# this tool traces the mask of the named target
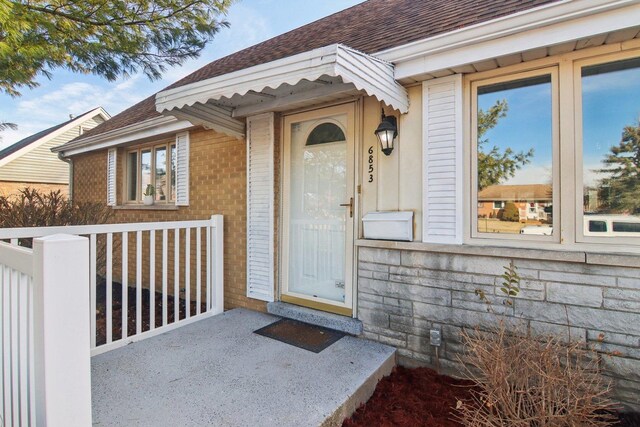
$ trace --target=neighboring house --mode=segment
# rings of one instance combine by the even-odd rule
[[[507,203],[514,203],[520,212],[520,221],[530,220],[535,221],[546,220],[550,216],[544,209],[552,206],[552,186],[545,184],[531,184],[527,185],[492,185],[478,192],[478,218],[499,218]]]
[[[64,194],[68,194],[70,172],[68,163],[60,159],[56,153],[52,153],[51,149],[71,140],[111,118],[106,111],[99,107],[62,123],[25,138],[7,147],[0,151],[0,195],[7,196],[18,194],[20,190],[29,187],[40,190],[45,192],[59,190]]]
[[[534,333],[565,333],[571,325],[572,336],[615,354],[603,358],[604,367],[616,380],[618,397],[628,405],[640,407],[640,237],[584,235],[582,189],[609,146],[620,142],[620,124],[637,116],[640,83],[636,77],[640,72],[640,5],[637,1],[603,0],[547,1],[541,0],[459,1],[371,0],[211,63],[54,151],[73,161],[74,198],[84,201],[101,201],[114,208],[116,222],[206,218],[213,213],[225,214],[225,306],[277,311],[281,301],[361,320],[365,337],[399,347],[400,361],[436,362],[445,369],[459,369],[460,329],[495,321],[474,291],[481,289],[499,305],[502,268],[513,259],[523,278],[522,291],[513,306],[502,306],[506,315],[524,319]],[[495,145],[499,153],[533,153],[515,174],[519,181],[553,186],[553,235],[485,233],[478,226],[478,173],[478,156]],[[397,227],[381,227],[389,240],[365,239],[362,219],[368,212],[405,211],[403,215],[380,214]],[[381,112],[398,120],[398,135],[392,153],[384,155],[374,133],[381,123]],[[509,101],[507,115],[490,131],[478,127],[479,113],[502,99]],[[142,205],[142,193],[149,183],[163,188],[152,207]],[[429,330],[441,330],[443,343],[438,354],[430,344]],[[498,176],[500,185],[510,185],[508,175]],[[593,143],[593,127],[600,129],[598,143]],[[533,203],[550,203],[540,195]]]

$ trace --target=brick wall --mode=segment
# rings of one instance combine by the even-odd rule
[[[398,347],[402,362],[435,364],[435,351],[429,342],[429,329],[441,330],[443,343],[439,350],[440,365],[451,373],[462,372],[457,358],[462,349],[459,337],[462,328],[495,324],[496,318],[474,292],[477,288],[483,290],[491,301],[494,308],[510,317],[518,317],[535,332],[567,334],[567,324],[571,324],[571,337],[587,342],[596,349],[609,353],[602,358],[604,370],[614,379],[617,396],[624,403],[636,409],[640,408],[640,268],[605,266],[571,262],[513,259],[522,279],[521,290],[512,307],[503,305],[499,286],[503,269],[512,259],[500,257],[401,250],[392,250],[362,247],[359,251],[358,294],[358,318],[363,321],[365,337]]]
[[[177,210],[145,209],[114,209],[113,223],[136,222],[190,220],[208,219],[213,214],[224,214],[224,224],[225,308],[244,307],[262,311],[266,309],[264,302],[246,298],[246,143],[212,131],[202,130],[190,131],[190,188],[189,192],[190,206],[181,207]],[[87,201],[106,203],[106,165],[107,151],[103,150],[74,156],[74,200],[78,202]],[[117,196],[118,204],[123,204],[124,150],[120,150],[118,158],[117,167]],[[130,252],[135,245],[130,237],[129,242]],[[134,268],[130,262],[129,267],[130,278]],[[196,241],[192,236],[192,251]],[[157,244],[160,236],[156,236]],[[168,277],[172,277],[171,270]]]
[[[5,196],[9,196],[18,195],[20,190],[29,187],[37,190],[41,192],[47,193],[51,191],[55,191],[60,190],[62,194],[66,196],[68,193],[68,184],[56,184],[40,183],[20,182],[0,181],[0,195]]]

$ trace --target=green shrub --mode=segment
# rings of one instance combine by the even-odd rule
[[[512,202],[507,202],[503,210],[501,220],[511,222],[519,222],[520,218],[519,210],[516,205]]]

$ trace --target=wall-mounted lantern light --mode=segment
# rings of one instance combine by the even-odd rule
[[[394,148],[394,141],[398,134],[397,127],[397,121],[395,116],[385,116],[383,109],[381,118],[381,122],[375,131],[375,134],[379,140],[382,152],[386,155],[390,155]]]

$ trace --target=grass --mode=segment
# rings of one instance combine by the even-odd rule
[[[526,226],[531,225],[539,225],[542,224],[538,221],[529,221],[525,223],[521,222],[514,222],[502,221],[498,219],[492,218],[478,218],[478,232],[514,234],[519,234],[521,229]]]

